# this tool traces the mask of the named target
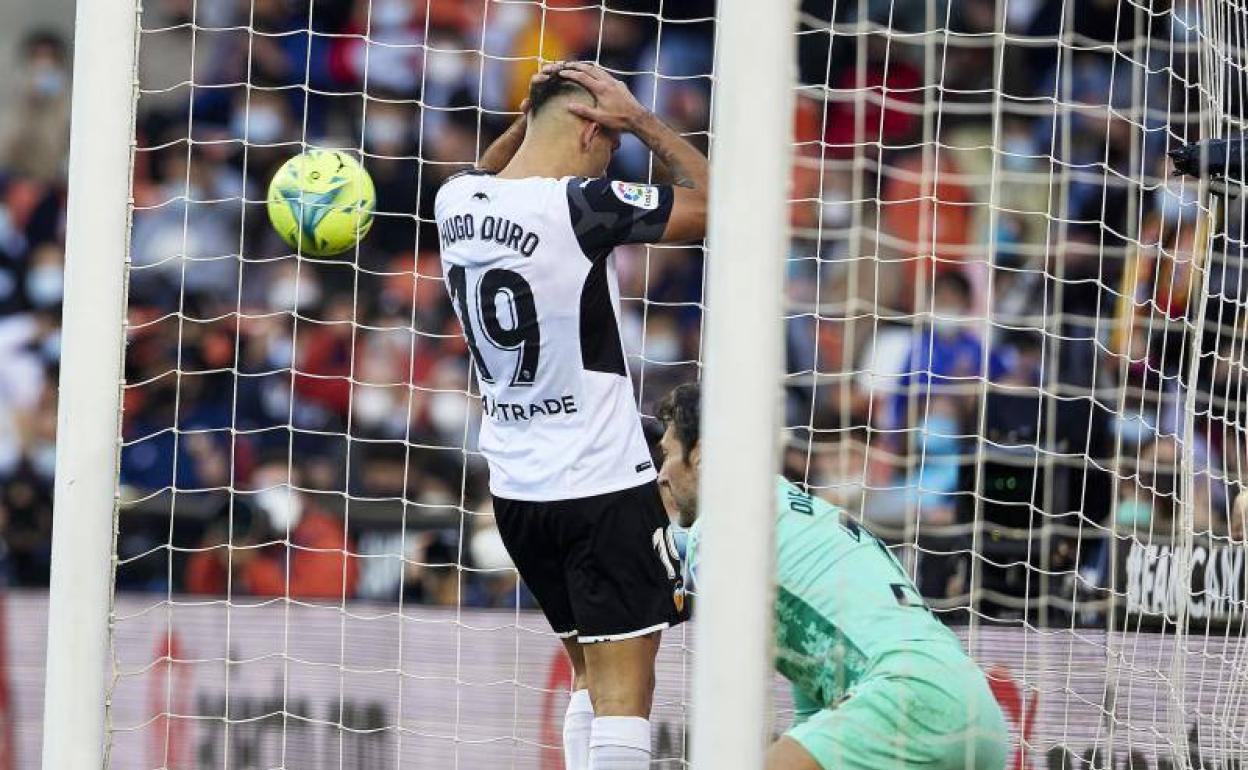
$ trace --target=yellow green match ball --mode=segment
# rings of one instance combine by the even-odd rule
[[[371,229],[376,202],[374,185],[369,175],[356,159],[341,151],[314,149],[290,158],[277,171],[268,188],[267,209],[272,225],[287,244],[301,253],[319,257],[333,256],[351,249]]]

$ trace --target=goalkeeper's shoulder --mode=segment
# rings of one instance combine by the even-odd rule
[[[775,484],[777,512],[781,514],[788,512],[809,516],[821,513],[840,515],[845,513],[843,508],[811,492],[794,482],[781,475],[777,475]]]

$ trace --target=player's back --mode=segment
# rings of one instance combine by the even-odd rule
[[[825,501],[809,495],[782,478],[777,482],[777,591],[776,610],[778,666],[782,674],[811,693],[833,699],[863,677],[876,672],[883,661],[918,649],[964,655],[957,637],[933,616],[902,566],[885,546],[847,513]]]
[[[843,511],[781,479],[777,481],[777,570],[776,629],[777,669],[794,685],[795,725],[788,733],[823,767],[922,767],[937,770],[1003,770],[1009,740],[1004,718],[982,672],[963,649],[957,637],[931,614],[908,575],[886,547]]]
[[[826,706],[837,701],[849,688],[917,649],[927,654],[966,657],[956,636],[930,613],[912,581],[886,547],[844,511],[823,500],[808,495],[782,477],[777,481],[775,634],[777,670],[812,699]],[[692,571],[697,569],[700,521],[690,534],[688,562]]]
[[[435,206],[444,276],[475,365],[482,393],[483,419],[479,445],[490,465],[491,490],[496,496],[524,500],[546,500],[584,497],[636,486],[655,477],[640,425],[619,331],[617,287],[610,247],[587,250],[585,233],[604,212],[578,205],[585,189],[613,184],[603,180],[534,177],[514,180],[470,172],[450,179],[439,192]]]

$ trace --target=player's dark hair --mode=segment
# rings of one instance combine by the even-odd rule
[[[688,383],[675,387],[659,404],[656,416],[665,428],[672,427],[676,437],[683,449],[683,461],[687,464],[692,450],[698,445],[700,436],[700,386],[696,383]]]
[[[529,91],[529,116],[536,116],[544,106],[557,97],[575,94],[584,94],[592,96],[589,91],[579,84],[558,74],[556,74],[548,78],[532,84]]]

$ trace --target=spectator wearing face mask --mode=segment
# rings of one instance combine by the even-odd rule
[[[255,515],[253,507],[245,500],[240,498],[224,504],[213,516],[195,551],[189,555],[183,578],[184,590],[195,594],[224,595],[229,590],[241,591],[243,577],[240,562],[236,565],[229,551],[255,546],[256,540],[252,533],[254,526]]]
[[[370,95],[380,93],[388,98],[411,99],[420,94],[424,54],[424,4],[401,0],[375,0],[355,3],[342,34],[331,42],[328,63],[329,72],[336,82],[349,89],[358,89],[364,85]]]
[[[60,244],[47,242],[35,248],[31,253],[22,288],[25,301],[31,312],[17,317],[30,335],[24,353],[32,354],[40,361],[45,372],[50,374],[59,362],[61,339],[61,305],[63,294],[64,253]]]
[[[3,111],[4,122],[0,132],[0,164],[10,171],[48,183],[56,182],[64,175],[68,153],[70,106],[68,52],[64,41],[55,33],[40,31],[28,35],[21,47],[21,61],[17,73],[20,84],[18,97]]]
[[[225,594],[227,573],[233,571],[231,591],[258,596],[284,596],[341,600],[354,595],[359,573],[354,539],[347,535],[343,519],[320,508],[302,488],[300,466],[290,462],[285,452],[269,454],[255,470],[250,484],[254,491],[223,510],[187,564],[186,589],[192,593]],[[230,522],[226,515],[233,509],[232,541]]]
[[[0,479],[12,472],[30,449],[29,437],[24,435],[23,429],[48,389],[45,373],[32,345],[38,332],[37,322],[29,313],[0,318],[0,359],[5,363],[0,368]]]
[[[191,88],[190,82],[200,86],[239,82],[222,72],[228,60],[222,47],[235,40],[247,38],[246,30],[220,32],[235,23],[235,10],[230,3],[198,3],[194,0],[147,0],[143,5],[143,27],[142,42],[137,51],[138,80],[144,86],[137,105],[137,122],[139,135],[153,137],[175,128],[185,132],[193,98],[195,102],[194,122],[198,124],[218,117],[212,107],[223,98],[219,88]]]
[[[25,298],[30,307],[40,311],[59,311],[63,295],[64,256],[61,247],[54,243],[46,243],[37,247],[32,251],[23,284]]]
[[[132,251],[131,290],[139,296],[173,307],[178,301],[179,289],[231,298],[237,294],[239,228],[245,184],[243,177],[230,167],[218,163],[206,152],[190,152],[171,135],[173,143],[161,152],[161,185],[155,191],[149,206],[135,211],[132,232]]]
[[[302,114],[292,110],[288,97],[280,89],[256,88],[247,93],[238,94],[232,105],[227,131],[239,162],[245,159],[246,171],[252,180],[266,184],[279,167],[292,155],[303,149],[302,142],[317,142],[319,135],[315,128],[304,121]]]
[[[372,177],[377,195],[377,210],[369,238],[369,248],[361,251],[361,259],[409,250],[415,245],[418,225],[415,217],[420,191],[420,164],[417,158],[419,151],[415,140],[419,114],[411,103],[378,100],[369,104],[359,128],[363,141],[365,166]],[[380,268],[382,264],[365,265]]]
[[[913,333],[905,365],[901,369],[898,392],[893,401],[891,410],[894,425],[908,425],[911,403],[916,400],[918,413],[922,413],[929,393],[971,397],[973,387],[986,376],[999,378],[1006,367],[995,350],[985,363],[983,341],[980,335],[981,324],[971,317],[972,301],[970,282],[960,271],[950,270],[936,275],[933,286],[933,303],[930,317],[922,327]]]
[[[480,510],[471,509],[474,513],[469,517],[470,527],[470,538],[467,552],[473,568],[475,579],[466,582],[463,597],[463,606],[509,609],[519,607],[536,609],[537,605],[531,594],[519,580],[512,561],[503,543],[493,516],[492,500],[479,503]]]

